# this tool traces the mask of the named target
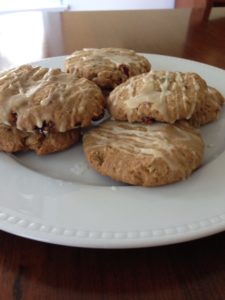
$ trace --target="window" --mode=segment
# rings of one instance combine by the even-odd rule
[[[59,10],[66,9],[67,7],[67,1],[63,0],[19,0],[21,1],[15,0],[1,0],[0,3],[0,13],[15,12],[20,11],[39,10]]]
[[[69,5],[71,10],[80,11],[84,10],[82,11],[109,10],[130,10],[147,9],[174,8],[175,6],[175,0],[104,0],[106,1],[100,0],[68,0]]]

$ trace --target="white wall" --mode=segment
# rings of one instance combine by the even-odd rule
[[[174,8],[175,6],[175,0],[90,0],[70,0],[68,1],[70,4],[71,10],[85,11],[88,10],[118,10],[139,9],[151,9],[170,8]]]

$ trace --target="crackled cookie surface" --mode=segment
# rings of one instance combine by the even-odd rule
[[[218,118],[220,112],[224,104],[224,98],[220,93],[219,91],[214,88],[210,87],[208,87],[208,91],[207,93],[206,100],[197,110],[192,116],[189,122],[195,126],[201,126],[214,121]]]
[[[186,122],[174,125],[162,123],[155,123],[150,126],[143,124],[133,124],[124,122],[108,121],[98,127],[91,130],[85,134],[83,139],[84,149],[87,159],[92,167],[103,175],[109,176],[113,179],[134,185],[155,186],[167,184],[181,180],[190,175],[194,170],[200,166],[203,158],[204,144],[198,130],[195,129]]]
[[[50,153],[62,151],[68,148],[78,142],[80,138],[80,134],[79,129],[75,129],[62,133],[46,133],[46,134],[39,132],[27,132],[21,131],[13,127],[0,124],[0,151],[12,153],[21,152],[32,150],[36,152],[36,154],[41,155],[49,154]]]
[[[92,82],[84,78],[78,80],[75,76],[63,72],[59,69],[51,69],[39,67],[33,67],[30,65],[24,65],[0,73],[0,124],[11,126],[23,131],[32,132],[36,130],[45,128],[45,131],[58,132],[65,132],[79,126],[86,126],[90,124],[92,119],[97,117],[103,113],[104,98],[100,89]]]
[[[181,119],[190,119],[193,114],[205,101],[207,90],[207,86],[204,80],[198,75],[194,73],[168,72],[164,71],[151,71],[151,72],[133,77],[113,90],[108,99],[108,108],[114,119],[123,121],[136,122],[146,122],[154,120],[171,123]]]
[[[125,81],[130,77],[143,73],[150,71],[150,63],[144,56],[136,54],[133,50],[118,48],[109,48],[93,49],[84,49],[73,53],[66,59],[65,66],[67,72],[74,74],[79,78],[84,77],[94,82],[102,88],[111,89]]]

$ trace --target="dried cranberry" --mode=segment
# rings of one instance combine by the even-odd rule
[[[129,67],[128,69],[127,65],[121,64],[119,67],[120,70],[128,77],[129,77]]]
[[[143,123],[148,124],[152,124],[155,120],[153,118],[145,116],[145,117],[142,118]]]

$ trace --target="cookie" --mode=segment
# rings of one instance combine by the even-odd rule
[[[16,127],[17,129],[28,132],[32,132],[36,130],[45,128],[45,131],[58,132],[65,132],[79,126],[83,127],[89,125],[93,119],[101,115],[104,109],[104,97],[99,87],[92,82],[84,78],[78,79],[73,75],[63,72],[59,69],[51,69],[39,67],[33,67],[30,65],[25,65],[0,73],[0,124]]]
[[[109,176],[115,180],[134,185],[151,186],[157,186],[172,183],[186,178],[197,168],[201,165],[204,149],[204,143],[198,130],[189,125],[186,121],[173,125],[165,123],[154,123],[151,125],[112,121],[108,121],[97,127],[91,130],[84,135],[83,142],[85,154],[90,165],[97,171],[103,175]]]
[[[192,116],[190,120],[190,123],[195,126],[201,126],[214,121],[218,118],[220,112],[224,104],[224,99],[220,92],[215,89],[216,88],[208,87],[208,92],[206,98],[206,100]]]
[[[68,148],[80,140],[80,134],[79,129],[72,130],[62,133],[46,133],[46,134],[38,132],[31,133],[18,130],[14,127],[9,126],[0,124],[0,151],[12,153],[31,150],[35,151],[39,155],[43,155],[64,150]]]
[[[148,60],[144,56],[136,54],[133,50],[124,49],[118,48],[103,48],[99,49],[85,49],[78,51],[76,51],[69,56],[68,57],[65,62],[65,68],[67,72],[74,74],[79,78],[84,77],[95,82],[99,86],[104,89],[112,89],[123,82],[124,82],[129,78],[136,75],[150,71],[151,66]]]
[[[153,120],[164,122],[173,123],[177,120],[184,119],[190,119],[194,112],[204,103],[207,90],[207,86],[204,80],[198,75],[194,73],[168,72],[164,71],[151,71],[151,72],[133,77],[113,90],[108,99],[108,109],[111,114],[116,120],[134,122],[147,122]]]

